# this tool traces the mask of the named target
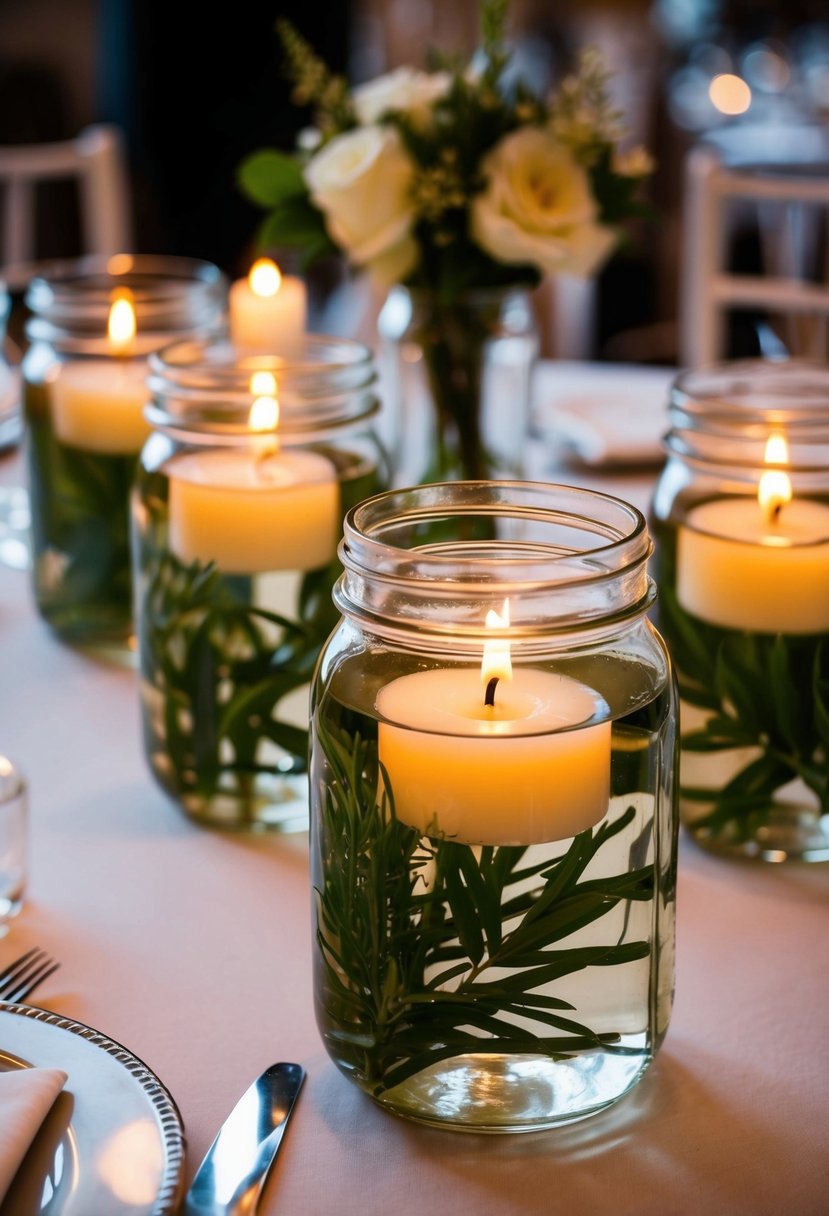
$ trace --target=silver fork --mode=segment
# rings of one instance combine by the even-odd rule
[[[14,1003],[23,1001],[40,983],[57,970],[60,964],[52,959],[45,951],[38,947],[34,947],[25,953],[0,972],[0,1000]]]

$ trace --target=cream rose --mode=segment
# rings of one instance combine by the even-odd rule
[[[370,125],[335,137],[309,161],[303,172],[314,204],[323,212],[329,234],[356,265],[364,266],[380,281],[387,284],[400,281],[413,269],[418,257],[417,247],[411,235],[414,209],[410,195],[413,173],[413,166],[395,129]]]
[[[432,103],[447,92],[451,81],[450,75],[445,72],[427,73],[407,67],[401,67],[353,89],[352,99],[359,121],[366,125],[376,122],[385,114],[391,112],[400,112],[408,114],[415,118],[424,118]]]
[[[545,273],[586,277],[595,271],[610,253],[616,241],[616,233],[597,222],[597,209],[587,174],[552,134],[540,128],[525,127],[507,136],[489,153],[482,166],[488,185],[473,201],[471,209],[471,233],[478,245],[500,263],[533,265]]]

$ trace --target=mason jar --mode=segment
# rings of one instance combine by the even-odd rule
[[[829,369],[817,363],[746,360],[682,373],[672,389],[666,463],[652,501],[652,527],[657,541],[660,625],[676,664],[681,700],[681,817],[690,834],[704,847],[727,854],[772,862],[829,860],[829,445]]]
[[[133,499],[134,578],[144,736],[151,773],[187,815],[205,824],[228,828],[294,830],[308,824],[307,754],[309,684],[319,652],[336,618],[330,591],[340,571],[336,548],[346,510],[386,486],[386,460],[372,428],[378,406],[371,352],[357,343],[314,336],[292,360],[240,351],[227,343],[179,343],[151,357],[147,417],[153,431],[142,452]]]
[[[342,617],[321,655],[312,694],[311,827],[315,1001],[320,1034],[335,1064],[382,1107],[420,1122],[480,1132],[534,1131],[584,1117],[612,1104],[639,1081],[664,1038],[672,1008],[677,821],[674,796],[675,718],[671,668],[666,649],[647,615],[655,592],[645,567],[651,548],[643,516],[621,500],[565,486],[514,482],[455,482],[390,492],[360,504],[346,515],[335,601]]]
[[[25,301],[31,313],[26,332],[30,344],[23,361],[24,407],[27,426],[28,478],[31,503],[34,594],[38,610],[56,633],[71,643],[116,652],[128,644],[132,634],[129,538],[129,492],[138,453],[150,429],[143,417],[147,354],[182,336],[207,336],[220,332],[225,319],[227,286],[224,276],[212,264],[180,258],[123,254],[108,258],[92,257],[48,266],[31,282]]]

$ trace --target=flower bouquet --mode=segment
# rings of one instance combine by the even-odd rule
[[[283,21],[278,25],[297,104],[311,106],[314,124],[301,133],[295,153],[266,149],[251,154],[238,169],[242,192],[268,211],[258,237],[263,246],[300,247],[306,264],[335,251],[383,285],[400,284],[410,292],[418,352],[435,410],[436,446],[428,477],[487,477],[493,473],[480,415],[487,350],[502,323],[505,296],[536,286],[544,274],[594,275],[620,240],[620,221],[643,210],[637,196],[651,165],[643,148],[621,154],[622,122],[608,95],[608,74],[596,53],[585,52],[576,72],[563,80],[552,96],[541,98],[513,74],[505,34],[508,0],[481,0],[481,46],[470,61],[434,54],[428,72],[405,67],[354,88],[329,71],[294,27]]]

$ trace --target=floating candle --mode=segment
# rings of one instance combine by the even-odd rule
[[[595,720],[609,710],[599,694],[580,682],[555,673],[520,667],[512,671],[508,643],[501,637],[486,643],[481,671],[467,667],[420,671],[394,679],[377,694],[379,758],[387,773],[397,818],[425,834],[476,844],[526,844],[569,838],[603,819],[609,802],[611,722]],[[503,627],[506,618],[490,613],[486,624]]]
[[[150,430],[143,413],[147,398],[145,360],[132,358],[136,329],[135,312],[129,292],[119,290],[113,294],[108,320],[108,344],[112,357],[84,359],[62,364],[51,387],[52,413],[55,434],[62,443],[88,451],[112,454],[135,454],[140,450]]]
[[[252,391],[267,394],[255,398],[250,413],[251,441],[232,447],[185,452],[173,459],[168,467],[170,548],[182,562],[213,562],[225,573],[262,573],[280,570],[304,571],[324,566],[334,558],[340,529],[339,487],[333,463],[316,452],[280,449],[275,432],[279,415],[275,381],[269,373],[258,372],[252,379]]]
[[[717,498],[690,510],[677,538],[677,597],[681,606],[693,616],[721,627],[758,632],[792,634],[820,633],[829,630],[829,506],[814,500],[792,497],[791,481],[783,468],[766,468],[760,478],[757,497]],[[766,463],[784,464],[789,456],[782,436],[773,435],[766,447]]]
[[[232,284],[229,295],[229,319],[231,339],[236,347],[292,356],[301,345],[306,326],[307,295],[304,283],[297,277],[283,276],[274,262],[264,258],[255,262],[247,278],[238,280]]]

